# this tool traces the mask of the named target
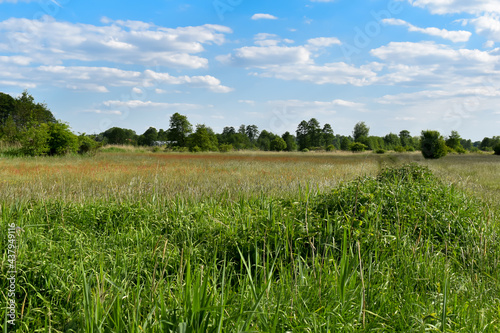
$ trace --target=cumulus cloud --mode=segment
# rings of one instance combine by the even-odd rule
[[[279,19],[275,16],[270,14],[260,13],[256,13],[258,14],[254,14],[251,18],[253,20],[259,20],[263,19],[270,20],[274,20]]]
[[[425,28],[421,28],[413,25],[403,20],[399,19],[391,18],[383,19],[382,22],[388,25],[392,25],[403,26],[407,27],[410,32],[418,32],[432,36],[434,36],[449,40],[456,43],[459,42],[467,42],[472,34],[471,32],[465,31],[451,31],[444,29],[440,29],[433,27]]]
[[[407,0],[410,4],[416,7],[425,8],[429,10],[433,14],[438,14],[442,15],[447,14],[467,13],[471,14],[492,13],[500,13],[500,4],[498,0],[476,0],[472,1],[468,0]]]
[[[234,53],[217,57],[217,59],[223,63],[236,66],[245,67],[260,67],[264,68],[277,65],[296,64],[303,64],[309,62],[311,54],[309,50],[302,46],[294,47],[270,45],[268,46],[248,46],[237,49]]]
[[[170,109],[174,108],[175,109],[183,109],[183,110],[200,108],[201,106],[197,104],[179,103],[169,103],[135,100],[124,101],[116,100],[109,100],[102,103],[104,106],[111,107],[123,107],[132,109],[141,108],[146,108],[150,109],[153,108]]]
[[[49,85],[70,89],[97,92],[109,92],[108,87],[130,87],[137,93],[151,87],[156,87],[166,85],[181,85],[191,88],[201,88],[220,93],[226,93],[232,91],[232,88],[224,86],[217,78],[208,75],[202,76],[173,76],[168,73],[155,72],[151,70],[139,71],[128,71],[114,68],[104,67],[72,66],[52,66],[22,67],[2,66],[0,62],[0,70],[4,79],[11,80],[3,84],[20,86],[29,85],[32,87],[39,85]]]
[[[500,42],[500,19],[499,14],[487,14],[474,19],[464,20],[461,21],[465,24],[469,24],[474,25],[476,33],[483,36],[488,39],[490,43],[490,47],[492,47],[491,42]]]
[[[74,60],[86,62],[97,61],[106,61],[123,64],[141,64],[148,65],[155,64],[163,66],[178,68],[207,68],[208,60],[195,54],[204,52],[204,45],[225,43],[225,34],[231,33],[231,29],[225,26],[208,24],[196,26],[174,28],[167,28],[139,21],[115,21],[104,18],[101,26],[87,24],[63,22],[57,21],[49,16],[45,16],[40,20],[32,20],[21,18],[11,18],[0,22],[0,52],[21,55],[30,58],[32,63],[61,64],[67,60]]]

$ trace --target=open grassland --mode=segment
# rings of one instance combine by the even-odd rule
[[[7,235],[10,223],[17,227],[16,323],[12,329],[6,318],[8,264],[6,235],[0,241],[3,257],[0,275],[2,331],[39,332],[351,332],[377,331],[384,332],[498,332],[500,328],[500,265],[499,218],[495,200],[500,194],[500,158],[490,155],[458,155],[425,162],[419,154],[234,153],[228,154],[185,154],[121,151],[102,153],[94,157],[34,158],[0,158],[0,234]]]

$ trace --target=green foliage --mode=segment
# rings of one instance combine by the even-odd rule
[[[153,127],[149,127],[138,139],[138,145],[147,146],[151,146],[155,143],[154,142],[158,140],[158,131]]]
[[[499,143],[495,145],[494,149],[495,155],[500,155],[500,143]]]
[[[82,134],[78,136],[78,154],[85,154],[94,155],[101,146],[102,148],[102,143],[96,142],[93,138],[88,136],[84,134]]]
[[[187,146],[187,140],[188,136],[192,133],[193,129],[191,124],[188,120],[186,116],[176,113],[171,116],[170,121],[170,126],[168,130],[168,137],[169,141],[174,142],[172,146],[178,146],[183,147]]]
[[[326,147],[326,151],[331,152],[331,151],[335,151],[336,148],[335,147],[333,144],[331,144]]]
[[[404,152],[408,151],[404,148],[406,147],[398,146],[400,145],[394,147],[394,151],[397,152],[402,153],[400,152]]]
[[[219,151],[223,153],[232,151],[233,150],[233,146],[230,144],[223,144],[219,145]]]
[[[383,149],[377,149],[375,152],[378,154],[383,154],[387,152]]]
[[[12,143],[18,142],[19,130],[14,121],[12,116],[10,114],[0,127],[0,138],[7,142]]]
[[[296,151],[297,149],[297,145],[295,136],[294,136],[287,131],[282,136],[282,137],[286,144],[286,150],[289,151]]]
[[[48,124],[49,134],[49,138],[48,142],[49,146],[49,155],[64,155],[70,153],[77,153],[79,146],[78,141],[78,137],[69,130],[69,125],[61,122],[57,122]]]
[[[46,155],[50,151],[49,140],[50,140],[49,125],[45,123],[39,124],[33,123],[26,129],[20,133],[20,142],[22,146],[21,150],[25,155],[32,156],[37,156]]]
[[[350,147],[352,143],[352,141],[349,137],[343,136],[341,138],[341,150],[346,151],[350,150]]]
[[[23,316],[17,318],[17,332],[53,331],[58,332],[347,332],[418,332],[442,330],[448,332],[499,332],[498,307],[500,253],[498,247],[497,219],[488,206],[450,186],[444,184],[425,168],[415,165],[384,169],[375,177],[361,177],[322,192],[308,188],[287,200],[259,194],[228,200],[227,194],[199,201],[192,198],[164,199],[151,192],[126,200],[49,201],[2,203],[0,233],[7,236],[10,223],[17,225],[17,281],[22,281],[17,299],[23,300]],[[7,264],[0,272],[0,289],[7,290]],[[1,237],[0,242],[3,257],[7,258],[8,237]],[[5,318],[6,309],[1,307],[0,317]]]
[[[118,145],[135,144],[137,139],[137,134],[133,130],[116,127],[114,127],[107,130],[101,134],[104,139],[104,144],[114,144]]]
[[[445,142],[448,147],[454,151],[461,154],[465,153],[465,149],[462,147],[461,142],[462,138],[460,136],[457,131],[452,131],[450,136],[447,138]]]
[[[196,125],[196,131],[190,135],[187,139],[187,146],[191,152],[203,151],[218,151],[218,142],[217,138],[215,134],[211,128],[204,125]]]
[[[353,152],[361,152],[365,151],[368,147],[365,145],[359,142],[355,142],[350,146],[350,150]]]
[[[368,138],[369,134],[369,127],[364,123],[366,122],[358,122],[355,126],[353,130],[353,137],[355,142],[362,142],[359,140],[363,137]]]
[[[281,151],[286,150],[287,146],[286,142],[281,137],[277,136],[271,141],[270,147],[272,151]]]
[[[422,131],[421,138],[421,148],[424,158],[431,159],[437,159],[446,156],[447,152],[447,147],[445,142],[443,138],[438,131],[426,130],[428,131]]]
[[[309,152],[309,149],[307,148],[305,148],[300,151],[306,153]]]

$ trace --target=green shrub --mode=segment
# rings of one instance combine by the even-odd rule
[[[495,145],[494,149],[495,155],[500,155],[500,143],[496,144],[498,145]]]
[[[78,137],[78,146],[79,144],[78,153],[81,154],[91,154],[91,155],[95,154],[97,150],[101,147],[101,143],[99,143],[84,134],[83,134]]]
[[[309,152],[309,149],[307,148],[305,148],[300,151],[304,152]]]
[[[353,152],[361,152],[365,151],[368,147],[366,145],[359,142],[355,142],[350,146],[350,150]]]
[[[22,147],[21,150],[23,154],[31,156],[37,156],[46,155],[50,150],[49,141],[50,137],[49,130],[49,126],[45,123],[40,124],[33,124],[27,128],[27,129],[20,133],[20,142]]]
[[[202,149],[198,146],[196,145],[190,148],[189,149],[190,152],[197,153],[202,151]]]
[[[416,149],[412,146],[407,146],[405,147],[406,151],[410,152],[414,152],[415,150]]]
[[[332,144],[331,144],[326,147],[326,151],[331,152],[331,151],[335,151],[335,146]]]
[[[395,152],[401,152],[399,153],[403,152],[406,152],[406,149],[404,147],[400,146],[395,146],[394,149]]]
[[[232,144],[221,144],[219,147],[219,151],[225,153],[225,152],[229,152],[233,150],[233,148]]]
[[[69,125],[61,122],[54,123],[48,123],[49,133],[49,138],[48,143],[50,148],[49,153],[51,155],[64,155],[70,153],[76,153],[78,149],[78,137],[73,133],[69,130]]]
[[[438,131],[432,131],[428,130],[426,131],[422,131],[421,138],[421,147],[424,158],[429,159],[437,159],[446,156],[447,152],[447,147],[444,139]]]
[[[375,152],[378,154],[383,154],[387,152],[383,149],[377,149]]]

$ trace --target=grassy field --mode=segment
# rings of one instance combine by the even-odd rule
[[[500,192],[500,158],[492,155],[452,155],[436,161],[424,161],[420,154],[268,153],[191,154],[139,152],[115,147],[93,157],[29,158],[0,158],[0,184],[2,269],[0,273],[2,332],[370,332],[498,332],[500,328],[500,274],[499,211],[496,206]],[[15,284],[16,326],[10,325],[7,317],[9,265],[8,238],[10,224],[21,227],[14,232],[17,247]]]

